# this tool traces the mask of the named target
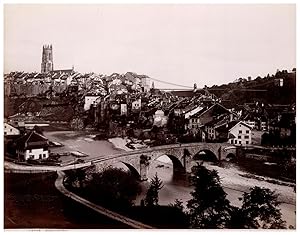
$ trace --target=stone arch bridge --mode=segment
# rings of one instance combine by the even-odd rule
[[[92,161],[92,164],[95,165],[97,170],[100,170],[106,167],[111,166],[117,163],[121,162],[128,167],[131,172],[137,177],[142,180],[148,180],[148,171],[149,167],[153,161],[160,157],[164,155],[168,156],[171,160],[173,164],[173,168],[174,174],[181,173],[191,172],[192,166],[196,164],[195,155],[204,152],[208,154],[212,159],[211,160],[219,161],[224,160],[229,157],[232,158],[237,156],[237,149],[235,146],[225,143],[207,143],[202,142],[198,143],[178,144],[160,146],[118,154],[109,156],[106,158]]]

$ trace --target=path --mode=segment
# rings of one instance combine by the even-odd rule
[[[110,218],[131,226],[132,228],[141,229],[151,229],[155,228],[150,226],[124,216],[117,213],[104,208],[89,201],[80,197],[77,195],[69,191],[65,188],[63,184],[63,180],[65,175],[62,171],[57,171],[58,177],[56,181],[55,180],[55,185],[58,190],[67,197],[68,197],[76,201],[97,212]]]

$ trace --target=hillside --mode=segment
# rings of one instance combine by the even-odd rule
[[[296,69],[293,69],[293,72],[288,72],[285,70],[279,71],[274,75],[270,76],[268,75],[263,78],[258,77],[254,80],[247,80],[241,78],[236,82],[225,84],[219,86],[215,85],[211,87],[207,88],[210,92],[221,98],[223,103],[228,107],[233,107],[240,104],[253,102],[257,101],[265,103],[274,104],[291,104],[296,102]],[[280,78],[282,80],[284,85],[280,86]]]

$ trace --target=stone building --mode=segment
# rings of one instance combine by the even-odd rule
[[[53,56],[52,45],[45,45],[43,46],[42,55],[41,72],[42,73],[47,73],[53,71]]]

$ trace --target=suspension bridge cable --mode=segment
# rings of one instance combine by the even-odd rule
[[[182,85],[169,82],[168,82],[161,80],[153,78],[148,77],[150,78],[148,79],[155,81],[166,84],[175,86],[180,87],[188,88],[193,89],[193,87],[189,86]]]

